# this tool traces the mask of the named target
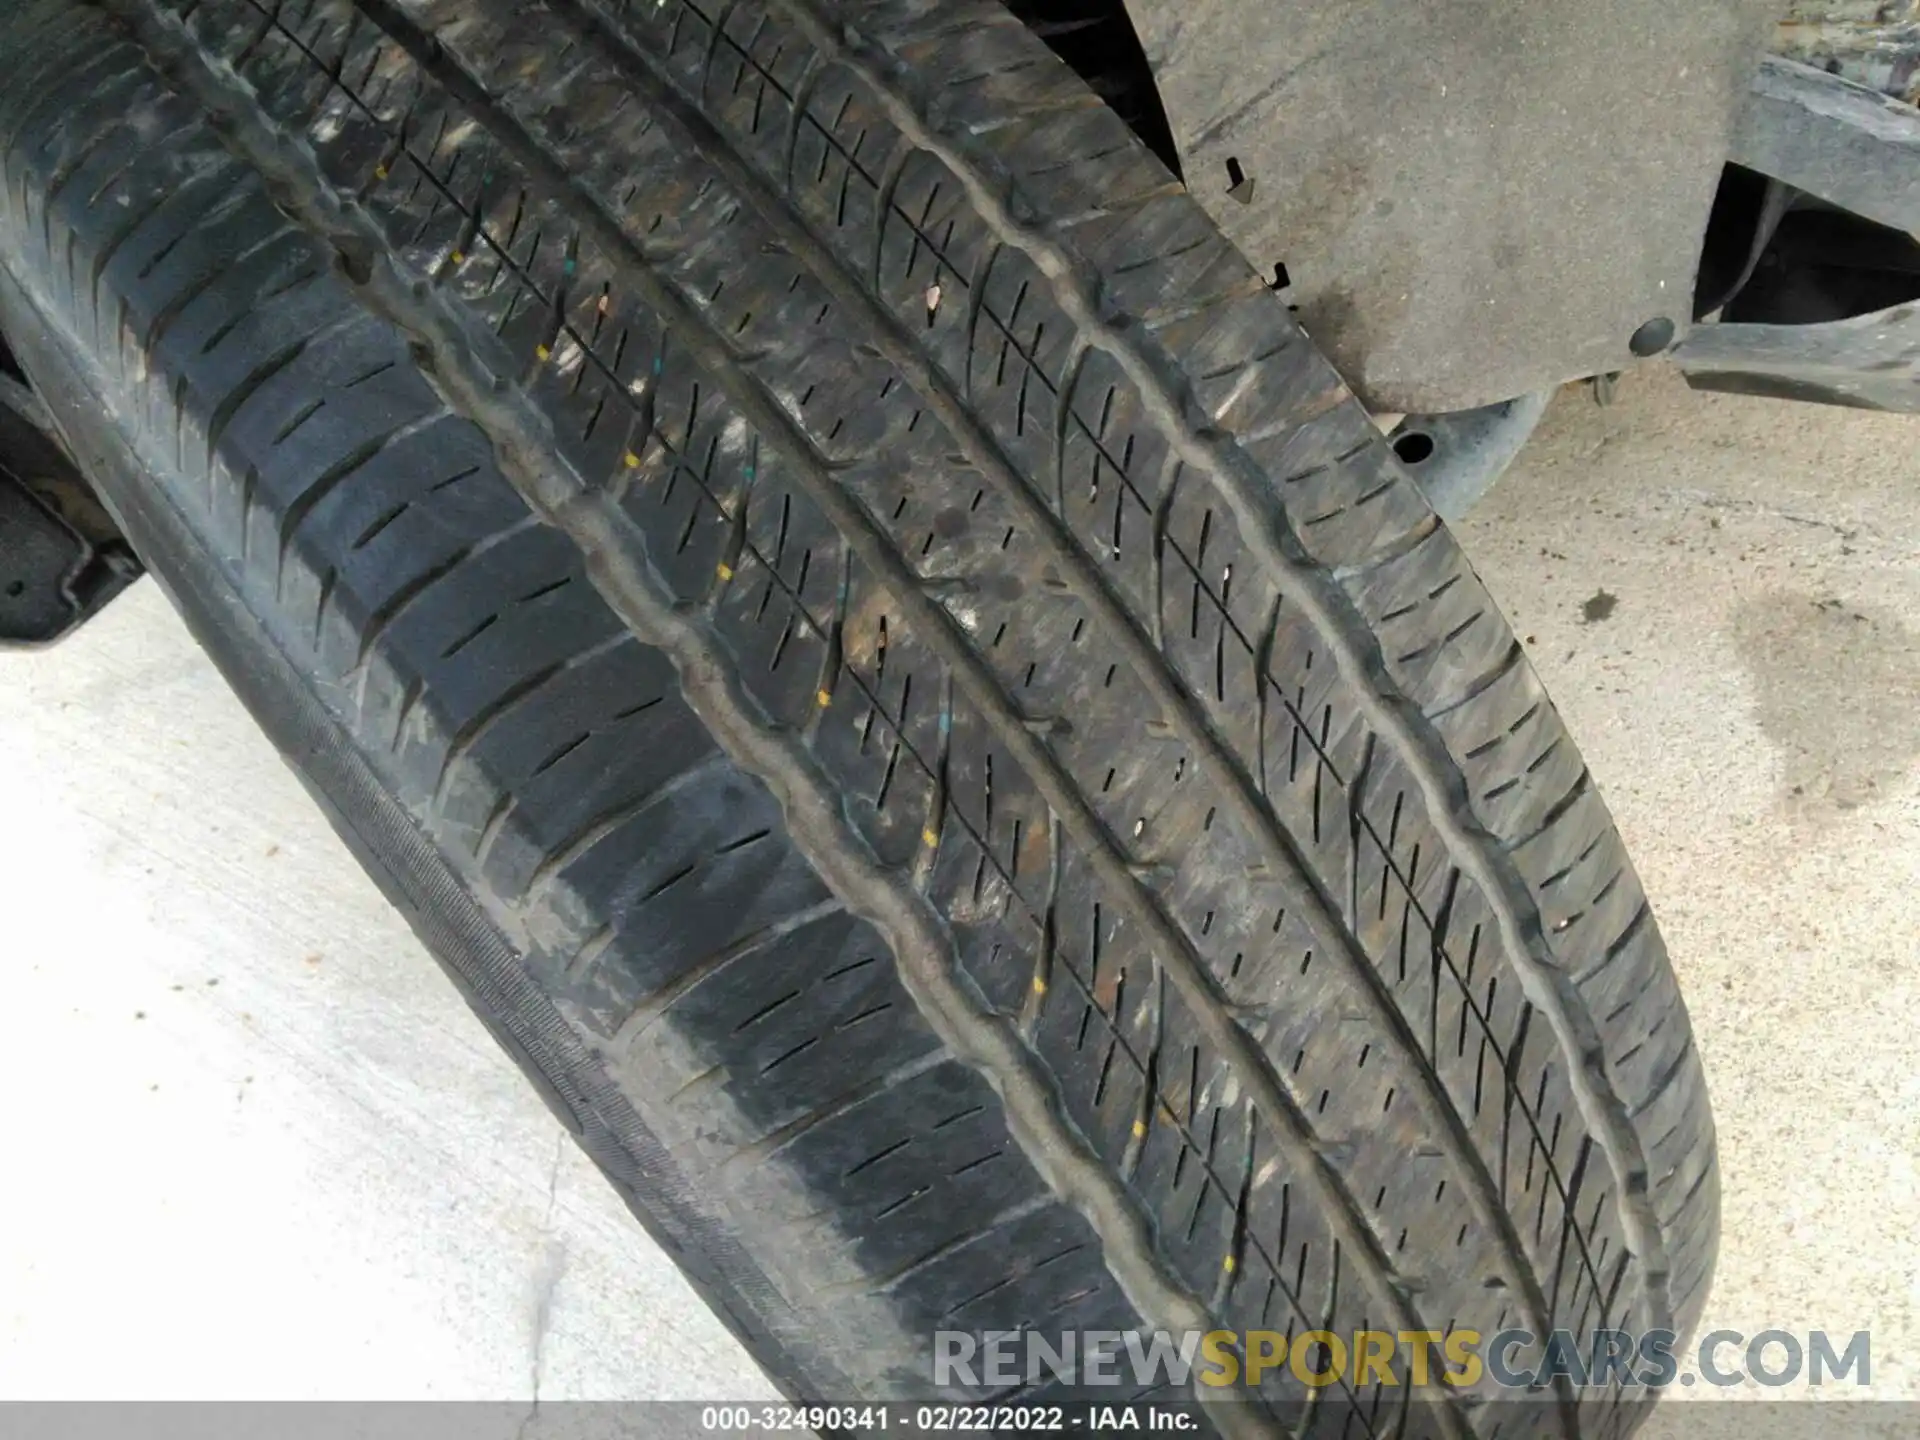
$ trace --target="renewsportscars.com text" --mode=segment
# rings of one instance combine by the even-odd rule
[[[1438,1386],[1539,1390],[1564,1379],[1577,1388],[1694,1386],[1870,1384],[1870,1334],[1831,1335],[1823,1331],[1709,1332],[1684,1354],[1673,1331],[1600,1330],[1580,1333],[1557,1329],[1542,1340],[1527,1330],[1505,1330],[1486,1337],[1477,1331],[1237,1332],[935,1332],[933,1377],[936,1386],[1030,1386],[1053,1380],[1077,1386],[1257,1386],[1290,1378],[1307,1387]]]

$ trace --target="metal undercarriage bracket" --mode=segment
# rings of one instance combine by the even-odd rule
[[[1462,518],[1512,464],[1541,420],[1555,392],[1544,390],[1493,406],[1447,414],[1404,417],[1390,432],[1390,441],[1398,457],[1407,467],[1437,513],[1449,522]]]
[[[1284,0],[1196,0],[1178,5],[1129,4],[1173,132],[1190,190],[1257,266],[1283,265],[1302,323],[1374,410],[1424,414],[1488,406],[1572,379],[1623,369],[1685,335],[1703,235],[1737,117],[1779,8],[1776,0],[1536,0],[1532,3]]]

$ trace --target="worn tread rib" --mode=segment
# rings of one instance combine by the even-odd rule
[[[1011,1025],[992,1013],[953,964],[954,943],[941,916],[916,889],[882,866],[845,817],[838,794],[793,734],[770,729],[730,668],[708,622],[657,594],[642,540],[628,517],[576,473],[553,446],[548,418],[476,360],[486,341],[471,333],[471,321],[442,298],[413,284],[376,224],[321,176],[299,144],[254,108],[247,82],[207,57],[179,21],[150,0],[107,0],[164,76],[203,103],[223,137],[263,174],[283,205],[319,236],[373,262],[357,286],[367,307],[433,350],[436,376],[450,401],[493,440],[502,468],[535,511],[578,543],[598,587],[628,624],[673,658],[687,698],[740,765],[766,782],[782,803],[797,842],[844,900],[892,939],[901,977],[944,1044],[992,1078],[1023,1150],[1048,1183],[1092,1224],[1128,1297],[1157,1325],[1176,1332],[1214,1328],[1205,1308],[1161,1266],[1141,1218],[1119,1184],[1060,1116],[1051,1089]],[[1214,1393],[1209,1410],[1227,1434],[1266,1434],[1259,1412]],[[706,327],[661,285],[652,298],[684,338]],[[770,434],[791,426],[774,407],[737,394],[734,400]],[[391,6],[375,5],[383,29],[411,31],[410,21]],[[426,69],[442,65],[438,48],[419,36]],[[705,360],[732,366],[723,351]]]
[[[587,35],[620,56],[643,92],[693,134],[697,152],[751,202],[840,303],[866,312],[881,349],[955,435],[975,469],[1015,502],[1024,519],[1074,575],[1076,593],[1091,603],[1165,713],[1175,717],[1180,733],[1224,780],[1224,787],[1274,862],[1298,872],[1307,886],[1305,908],[1318,942],[1364,984],[1404,1063],[1419,1077],[1423,1112],[1453,1140],[1452,1156],[1474,1202],[1476,1217],[1499,1238],[1537,1334],[1550,1331],[1546,1302],[1491,1175],[1376,971],[1333,915],[1323,889],[1196,701],[1090,561],[1061,518],[1047,506],[941,374],[857,279],[812,239],[796,214],[762,174],[733,154],[715,129],[645,55],[608,27],[585,0],[558,0],[556,8],[571,14]],[[952,621],[938,607],[910,601],[923,625],[945,631],[949,663],[974,674],[974,694],[999,715],[1001,738],[1055,778],[1043,788],[1056,811],[1077,808],[1082,843],[1116,852],[1096,818],[1082,809],[1054,759],[1028,739],[1001,687],[974,664],[965,642],[952,634]],[[1188,944],[1163,913],[1147,921],[1164,944],[1178,945],[1175,972],[1190,1004],[1209,1013],[1208,1030],[1251,1072],[1268,1074],[1257,1084],[1268,1107],[1285,1094],[1270,1063],[1226,1012],[1226,1004]],[[874,569],[892,573],[897,599],[924,592],[864,516],[839,506],[844,534],[856,527],[869,535],[860,555]],[[1312,1149],[1313,1128],[1288,1096],[1278,1119]],[[1145,893],[1121,860],[1100,863],[1123,892]],[[1368,1229],[1343,1187],[1339,1202],[1349,1210],[1357,1249]],[[1391,1261],[1375,1246],[1374,1261],[1390,1286]],[[715,43],[725,24],[715,21]],[[1071,405],[1061,402],[1062,424]],[[1070,380],[1060,388],[1070,398]]]
[[[1673,1311],[1665,1286],[1670,1269],[1664,1234],[1652,1206],[1643,1144],[1608,1073],[1595,1019],[1551,954],[1537,905],[1510,859],[1473,815],[1454,763],[1428,721],[1389,677],[1375,643],[1324,571],[1310,564],[1282,514],[1262,495],[1263,476],[1231,436],[1189,418],[1179,385],[1165,379],[1161,363],[1136,336],[1137,324],[1121,324],[1101,313],[1098,283],[1066,248],[1016,217],[964,144],[938,131],[907,92],[894,62],[872,42],[831,22],[808,0],[768,0],[797,24],[817,48],[866,81],[897,128],[946,164],[966,189],[978,213],[1005,243],[1024,252],[1054,284],[1057,302],[1087,337],[1119,362],[1180,458],[1210,476],[1241,520],[1244,535],[1325,640],[1370,725],[1391,740],[1423,791],[1432,822],[1493,908],[1507,952],[1533,1004],[1546,1015],[1571,1069],[1575,1094],[1612,1171],[1624,1227],[1640,1264],[1640,1280],[1654,1328],[1670,1328]]]

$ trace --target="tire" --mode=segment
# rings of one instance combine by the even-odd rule
[[[0,99],[0,312],[17,351],[134,544],[333,820],[603,1170],[782,1387],[815,1399],[991,1393],[930,1369],[934,1331],[1689,1329],[1705,1301],[1719,1212],[1712,1128],[1698,1054],[1646,899],[1590,777],[1495,605],[1361,410],[1274,297],[1118,119],[1017,22],[981,0],[743,0],[717,9],[606,0],[19,0],[0,19],[16,81]],[[1501,1433],[1622,1434],[1642,1392],[1560,1384]],[[1322,1394],[1360,1434],[1391,1431],[1399,1395],[1376,1376]],[[1258,1434],[1304,1391],[1281,1369],[1211,1423]],[[1444,1392],[1404,1433],[1466,1434],[1494,1427],[1480,1391]]]

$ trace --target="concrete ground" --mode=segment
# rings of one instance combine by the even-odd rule
[[[142,586],[73,642],[44,655],[0,657],[0,880],[8,987],[0,1050],[0,1396],[542,1397],[757,1397],[766,1384],[600,1184],[316,813],[150,584]],[[1687,991],[1716,1101],[1725,1183],[1725,1234],[1707,1324],[1741,1330],[1872,1329],[1874,1398],[1920,1398],[1920,1183],[1920,425],[1905,419],[1691,394],[1669,373],[1632,377],[1611,410],[1565,392],[1521,465],[1460,530],[1581,740],[1636,855]],[[1701,1434],[1700,1416],[1657,1427]]]

